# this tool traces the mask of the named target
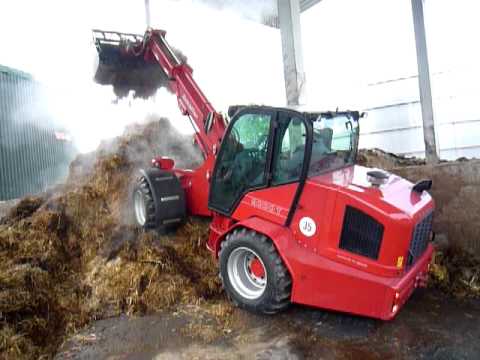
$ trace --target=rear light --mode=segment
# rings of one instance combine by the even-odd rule
[[[395,292],[391,310],[392,314],[394,314],[399,310],[400,294],[398,291],[396,292]]]

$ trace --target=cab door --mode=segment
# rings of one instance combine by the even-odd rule
[[[293,214],[296,202],[301,192],[308,167],[304,167],[307,161],[309,138],[306,122],[302,115],[296,112],[285,110],[280,110],[275,121],[275,127],[272,155],[268,177],[268,184],[266,188],[253,191],[245,195],[236,209],[232,216],[236,220],[242,220],[254,216],[282,225],[286,225]]]
[[[209,207],[213,210],[225,215],[230,216],[244,195],[249,192],[267,187],[270,164],[273,132],[274,111],[258,108],[242,110],[233,120],[222,143],[212,178],[209,202]]]
[[[239,115],[230,126],[227,136],[222,144],[213,177],[210,195],[210,208],[225,215],[231,216],[237,220],[241,220],[254,215],[281,224],[285,224],[299,187],[299,183],[305,171],[306,144],[308,139],[306,122],[300,114],[286,110],[271,111],[256,113],[247,112]]]

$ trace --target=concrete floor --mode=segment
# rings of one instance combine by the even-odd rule
[[[189,324],[193,321],[198,322],[198,312],[191,308],[173,313],[164,313],[137,318],[121,317],[99,321],[66,342],[55,359],[260,359],[435,359],[439,360],[456,359],[480,359],[480,301],[463,301],[448,299],[442,294],[432,290],[418,290],[394,321],[384,322],[296,306],[282,314],[271,317],[257,316],[236,309],[231,330],[218,336],[212,341],[201,340],[189,334]],[[203,327],[211,326],[208,317],[202,316]]]

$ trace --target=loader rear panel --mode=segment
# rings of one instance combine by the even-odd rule
[[[423,255],[409,271],[397,277],[392,277],[375,275],[338,262],[333,261],[321,255],[313,253],[297,242],[291,230],[287,228],[256,217],[253,217],[237,223],[225,231],[212,227],[217,221],[212,223],[208,247],[216,255],[225,236],[238,227],[244,227],[265,235],[271,239],[290,273],[293,282],[291,302],[300,304],[386,320],[392,319],[410,296],[416,287],[421,286],[419,279],[425,276],[428,270],[428,265],[432,257],[433,249],[430,245]]]

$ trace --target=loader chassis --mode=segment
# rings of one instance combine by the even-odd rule
[[[166,82],[170,90],[176,94],[181,112],[190,117],[195,129],[195,140],[204,156],[204,163],[195,170],[175,168],[173,160],[158,157],[152,160],[152,168],[141,171],[133,195],[134,211],[138,225],[146,229],[165,230],[179,225],[187,214],[213,217],[207,246],[219,260],[220,274],[225,290],[235,304],[247,310],[269,314],[283,310],[292,302],[383,319],[393,319],[416,287],[424,286],[433,249],[430,243],[434,203],[424,186],[417,187],[402,178],[354,165],[358,146],[360,113],[356,112],[301,112],[290,109],[261,106],[232,107],[230,124],[214,109],[193,79],[191,67],[181,61],[165,40],[165,31],[150,30],[142,37],[96,30],[94,39],[99,53],[99,69],[96,74],[97,82],[135,90],[141,96],[155,92],[150,86]],[[148,79],[150,74],[140,74],[156,65],[164,73],[161,78],[135,85],[135,78]],[[129,74],[127,66],[133,66],[135,71]]]

